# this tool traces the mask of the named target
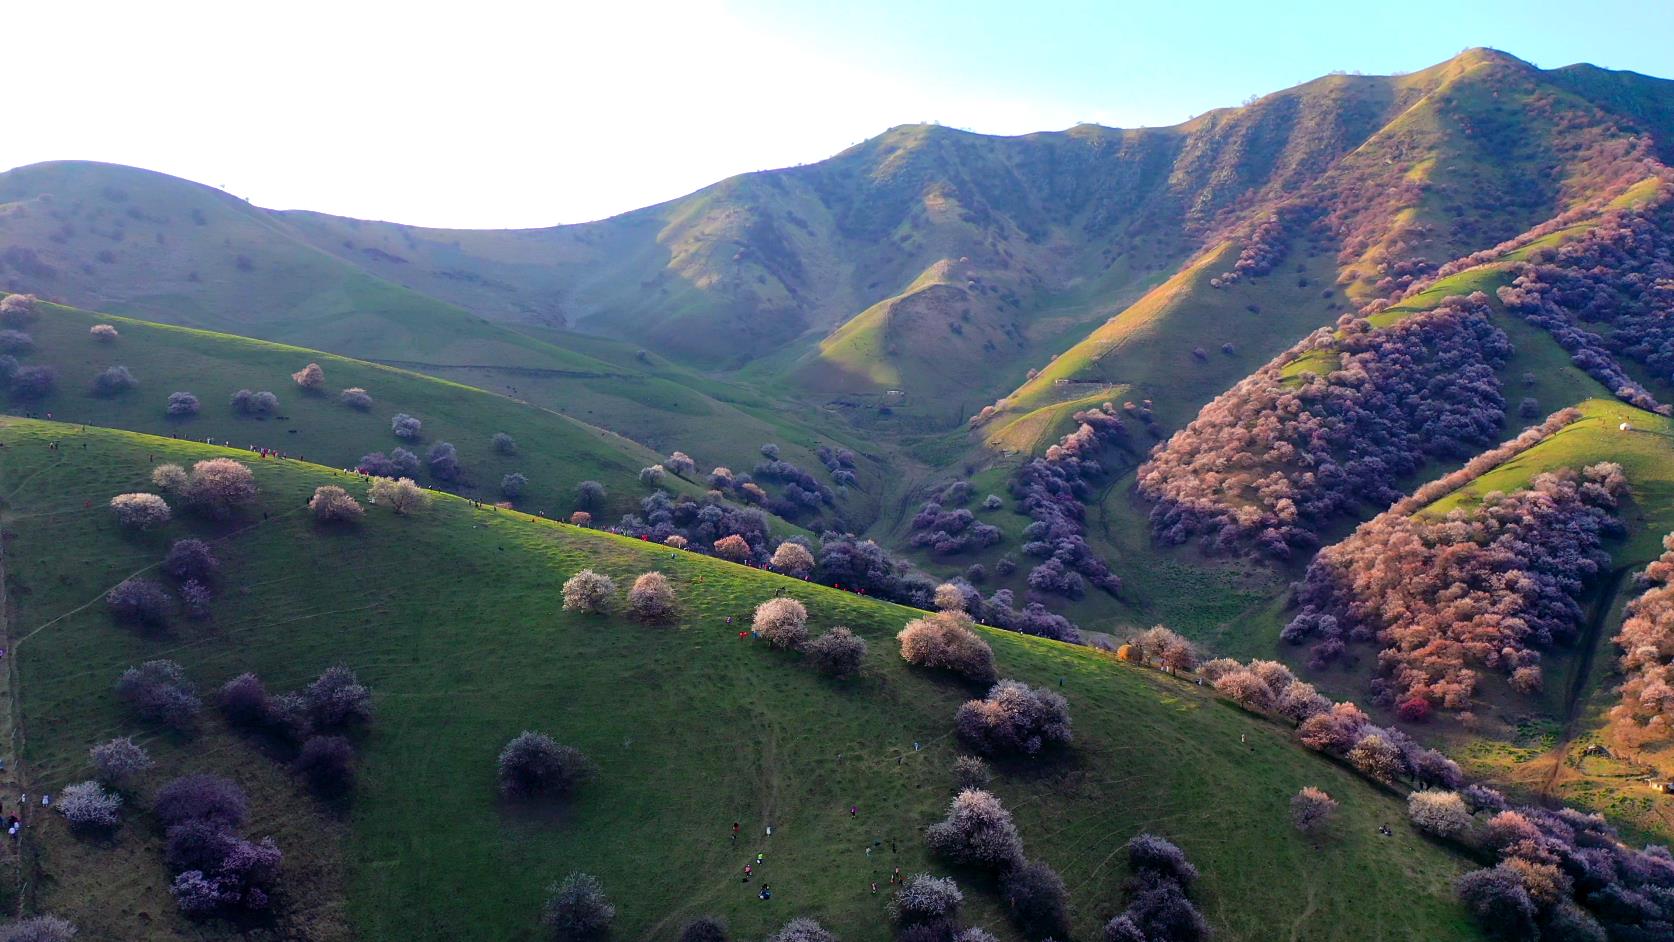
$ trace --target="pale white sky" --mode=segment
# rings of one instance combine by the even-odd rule
[[[850,64],[796,40],[757,28],[713,0],[662,4],[287,2],[85,4],[72,1],[17,4],[5,15],[7,77],[0,168],[65,157],[133,164],[216,185],[260,205],[445,226],[537,226],[595,218],[675,197],[735,173],[819,160],[895,124],[928,119],[1013,133],[1071,125],[1081,116],[1055,104],[1014,100]]]
[[[69,157],[138,165],[218,186],[261,205],[442,226],[538,226],[596,218],[675,197],[735,173],[820,160],[896,124],[929,120],[999,135],[1059,129],[1083,120],[1122,126],[1168,124],[1339,69],[1376,73],[1423,68],[1473,45],[1494,45],[1547,67],[1582,61],[1670,76],[1674,5],[1666,0],[1592,0],[1585,11],[1568,0],[1417,0],[1353,9],[1336,0],[1289,0],[1282,6],[1234,0],[1202,0],[1186,5],[1140,0],[665,0],[577,3],[566,0],[333,0],[12,0],[0,21],[5,50],[0,90],[0,168]],[[1341,42],[1345,35],[1379,37],[1375,43]]]

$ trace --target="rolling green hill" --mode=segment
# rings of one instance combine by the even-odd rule
[[[296,347],[86,312],[42,303],[40,319],[28,326],[36,348],[22,358],[25,363],[55,367],[59,375],[57,392],[39,402],[12,402],[11,410],[53,415],[55,419],[247,447],[268,448],[336,467],[354,467],[364,454],[402,447],[424,458],[432,443],[447,441],[457,447],[464,476],[447,487],[481,500],[499,501],[501,477],[512,472],[524,473],[529,485],[518,507],[565,519],[575,507],[575,486],[583,480],[598,480],[609,488],[608,504],[598,511],[601,522],[635,509],[648,490],[637,479],[639,470],[663,457],[625,438],[559,414],[478,389],[402,370]],[[276,392],[281,405],[273,417],[240,415],[228,403],[233,392],[242,388]],[[139,386],[108,398],[94,393],[93,376],[114,364],[128,367]],[[289,377],[311,361],[322,365],[328,387],[324,394],[305,393]],[[170,393],[188,391],[200,398],[201,412],[189,417],[170,417],[165,410]],[[424,422],[419,441],[401,440],[390,432],[395,413],[409,413]],[[351,386],[369,390],[375,405],[365,412],[340,403],[338,391]],[[91,337],[88,328],[101,322],[116,326],[120,337],[106,344]],[[490,439],[503,430],[517,442],[517,454],[498,454]],[[701,486],[671,478],[673,488],[700,494]],[[423,483],[439,484],[426,470],[418,476]]]
[[[241,454],[196,443],[8,417],[0,422],[7,630],[15,748],[5,772],[24,791],[54,791],[85,776],[88,744],[133,733],[160,762],[139,784],[110,843],[73,838],[53,815],[33,819],[26,888],[32,904],[71,915],[94,938],[163,939],[188,931],[166,898],[158,830],[145,809],[155,788],[177,774],[210,769],[240,781],[254,800],[248,834],[275,836],[287,855],[277,918],[287,938],[534,939],[543,886],[577,867],[600,875],[617,905],[620,937],[673,938],[684,919],[707,911],[725,916],[739,937],[758,937],[795,915],[812,915],[850,940],[887,939],[884,899],[866,888],[891,870],[942,869],[925,857],[919,829],[939,817],[951,790],[952,711],[969,691],[903,665],[891,637],[915,612],[751,570],[439,496],[429,511],[403,518],[376,507],[353,529],[318,528],[302,512],[303,498],[324,481],[363,490],[351,477],[297,462],[254,461],[260,505],[217,527],[183,518],[154,533],[122,533],[103,505],[111,494],[144,487],[155,462]],[[1119,905],[1122,842],[1143,828],[1177,840],[1204,872],[1199,898],[1220,939],[1271,939],[1276,926],[1302,939],[1474,939],[1448,881],[1468,866],[1399,823],[1399,802],[1196,687],[1089,650],[988,631],[1003,675],[1063,689],[1076,719],[1074,748],[1037,768],[1003,769],[994,788],[1016,815],[1028,849],[1061,871],[1071,892],[1076,938],[1091,938]],[[344,808],[319,806],[259,748],[211,715],[186,739],[138,723],[115,702],[110,683],[125,666],[153,657],[176,658],[203,689],[254,669],[276,690],[292,689],[329,664],[346,663],[375,691],[378,715],[365,737],[360,785]],[[114,624],[99,601],[106,588],[131,575],[152,573],[169,540],[192,533],[212,539],[224,566],[213,619],[146,636]],[[493,792],[493,759],[504,740],[526,728],[543,729],[591,754],[602,773],[560,812],[544,815],[504,806]],[[723,622],[780,591],[807,601],[816,628],[846,623],[872,643],[862,676],[844,683],[820,678],[796,657],[763,649]],[[654,567],[670,575],[682,600],[679,623],[665,627],[559,611],[559,585],[583,565],[626,579]],[[1295,835],[1286,818],[1290,795],[1308,783],[1328,789],[1343,805],[1330,837],[1315,843]],[[962,873],[971,920],[1014,939],[990,884]],[[763,903],[736,875],[745,857],[762,850],[775,898]],[[736,819],[747,837],[733,848],[727,834]],[[248,937],[278,937],[256,925]]]

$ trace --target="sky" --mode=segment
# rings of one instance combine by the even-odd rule
[[[1382,4],[1200,0],[1176,2],[686,0],[682,2],[386,2],[379,0],[224,2],[70,0],[13,4],[6,13],[5,103],[0,108],[0,169],[59,158],[134,164],[220,187],[260,205],[445,227],[533,227],[595,219],[673,198],[737,173],[814,162],[898,124],[930,121],[984,133],[1018,134],[1091,122],[1124,127],[1169,125],[1337,70],[1382,74],[1419,70],[1474,46],[1495,46],[1547,69],[1577,61],[1674,78],[1674,0],[1419,0]]]

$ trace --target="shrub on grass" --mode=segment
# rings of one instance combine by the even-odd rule
[[[176,494],[183,494],[189,479],[184,468],[177,464],[167,463],[157,466],[153,471],[151,477],[153,485],[169,493]]]
[[[598,481],[588,480],[579,483],[576,488],[576,501],[579,508],[584,510],[595,511],[602,507],[607,496],[607,488]]]
[[[1444,837],[1453,837],[1470,827],[1471,816],[1461,796],[1455,792],[1436,789],[1429,789],[1412,792],[1408,799],[1409,818],[1416,827]]]
[[[119,795],[108,791],[97,781],[87,781],[66,786],[59,795],[56,807],[73,829],[89,831],[108,830],[117,826],[122,799]]]
[[[1043,861],[1035,860],[1017,867],[1004,874],[1001,881],[1001,894],[1016,922],[1026,938],[1064,938],[1069,931],[1067,890],[1061,876]]]
[[[404,440],[416,440],[422,436],[422,422],[417,418],[401,412],[392,417],[391,426],[392,431],[395,436]]]
[[[586,511],[578,511],[573,512],[570,516],[569,521],[572,525],[580,527],[591,527],[593,520],[592,514]]]
[[[420,459],[414,453],[400,448],[394,448],[386,455],[382,452],[374,452],[363,455],[356,467],[369,476],[391,478],[412,477],[418,473],[420,466]]]
[[[1007,871],[1021,864],[1023,859],[1022,842],[1010,814],[993,794],[975,789],[965,789],[952,800],[946,819],[931,825],[926,831],[926,840],[931,851],[953,863],[1000,872]]]
[[[755,610],[752,624],[753,630],[773,647],[793,650],[800,649],[808,640],[807,619],[808,615],[805,606],[795,599],[781,597],[771,599],[758,605]]]
[[[293,767],[317,793],[328,796],[341,795],[351,790],[355,780],[355,752],[348,740],[340,736],[325,735],[311,737],[303,743]]]
[[[1143,632],[1135,638],[1134,643],[1145,660],[1171,673],[1190,670],[1198,665],[1198,652],[1191,642],[1173,631],[1162,626],[1156,626]]]
[[[989,755],[1034,756],[1055,745],[1068,744],[1073,737],[1067,701],[1054,691],[1032,687],[1016,680],[1002,680],[993,686],[985,699],[967,701],[956,712],[956,729],[960,740],[975,751]]]
[[[679,942],[728,942],[728,934],[726,924],[715,916],[702,916],[686,924],[680,933]]]
[[[1476,870],[1459,877],[1455,884],[1458,893],[1466,908],[1480,924],[1501,938],[1514,941],[1540,938],[1536,923],[1537,908],[1517,871],[1507,864],[1502,863],[1492,868]]]
[[[39,298],[31,294],[14,293],[0,300],[0,323],[17,326],[31,323],[38,315],[37,303]]]
[[[648,487],[659,487],[663,482],[667,472],[662,465],[657,464],[641,469],[638,476],[640,483]]]
[[[196,620],[203,620],[210,617],[213,592],[206,584],[194,579],[187,579],[179,585],[179,594],[182,607],[189,619]]]
[[[992,773],[984,760],[977,756],[961,755],[955,761],[953,767],[955,779],[961,789],[984,789],[992,782]]]
[[[1296,829],[1306,834],[1313,834],[1327,825],[1336,812],[1337,802],[1324,791],[1311,786],[1303,787],[1291,800],[1291,820]]]
[[[1358,739],[1347,755],[1349,762],[1357,769],[1368,776],[1382,782],[1391,783],[1399,776],[1403,768],[1400,750],[1383,733],[1368,733]]]
[[[835,677],[849,677],[859,672],[867,652],[867,643],[845,626],[837,626],[806,644],[806,651],[818,671]]]
[[[184,417],[198,414],[200,410],[200,404],[198,398],[190,392],[178,391],[170,394],[167,401],[166,414],[171,417]]]
[[[160,629],[166,626],[170,597],[160,584],[142,577],[130,577],[109,590],[105,598],[107,606],[115,618],[119,621],[151,629]]]
[[[889,914],[903,929],[914,924],[930,923],[952,930],[963,901],[963,895],[953,878],[933,876],[927,873],[920,873],[906,880],[888,905]]]
[[[369,499],[372,504],[386,506],[399,515],[407,515],[418,512],[428,506],[429,498],[425,491],[408,478],[393,479],[380,477],[373,480],[369,494]]]
[[[327,669],[302,692],[313,728],[321,730],[338,730],[371,722],[374,712],[371,690],[359,682],[353,671],[338,664]]]
[[[92,386],[94,394],[101,397],[109,397],[117,395],[138,385],[137,381],[126,366],[117,365],[109,367],[95,375]]]
[[[365,515],[364,507],[343,488],[333,485],[322,485],[316,489],[308,505],[316,520],[321,523],[340,522],[352,523],[357,522]]]
[[[992,649],[971,628],[972,622],[968,617],[956,612],[942,612],[935,615],[910,621],[898,635],[902,656],[908,663],[922,667],[947,670],[979,683],[992,683],[996,678]]]
[[[518,445],[512,436],[504,432],[495,432],[491,439],[491,446],[497,454],[508,456],[516,455],[518,451]]]
[[[248,466],[229,458],[216,458],[196,462],[192,467],[183,494],[188,506],[213,519],[226,519],[242,507],[254,501],[257,491],[254,474]]]
[[[615,908],[607,899],[602,883],[597,877],[582,872],[572,872],[562,881],[549,886],[542,921],[553,933],[558,942],[578,942],[600,936],[607,931],[615,916]]]
[[[153,767],[154,763],[147,753],[129,737],[119,737],[93,747],[89,750],[89,758],[98,779],[108,785],[115,787],[131,782],[133,778]]]
[[[661,464],[671,473],[683,477],[695,471],[695,462],[687,455],[680,451],[675,451]]]
[[[720,558],[739,563],[747,562],[753,555],[750,545],[743,537],[735,534],[722,537],[713,543],[713,550],[715,555]]]
[[[1164,838],[1150,833],[1141,833],[1130,840],[1127,846],[1130,867],[1136,874],[1151,873],[1189,888],[1198,878],[1198,871],[1187,859],[1183,851],[1176,845]]]
[[[616,590],[614,582],[609,576],[585,568],[568,579],[562,589],[564,611],[598,613],[607,611]]]
[[[209,774],[197,773],[178,778],[161,787],[153,801],[152,810],[160,823],[166,828],[198,822],[229,830],[235,830],[242,825],[248,814],[248,801],[242,789],[235,783],[225,778]]]
[[[806,547],[799,543],[787,541],[778,546],[771,560],[771,564],[774,569],[784,574],[796,577],[805,577],[813,570],[815,563],[813,555]]]
[[[668,580],[661,572],[653,571],[639,575],[628,592],[627,601],[629,610],[635,617],[648,622],[661,622],[669,620],[674,616],[677,606],[676,594]]]
[[[373,399],[366,389],[358,387],[350,387],[342,390],[339,396],[339,401],[344,405],[359,411],[370,411],[374,403]]]
[[[18,368],[11,378],[11,393],[14,398],[26,401],[37,401],[45,398],[53,392],[56,386],[57,374],[54,368],[47,366],[26,366]]]
[[[777,932],[768,938],[768,942],[839,942],[838,937],[812,918],[800,917],[790,921]]]
[[[435,442],[429,450],[427,460],[431,475],[438,480],[447,482],[456,481],[461,472],[456,449],[450,442]]]
[[[277,410],[279,403],[277,396],[269,391],[253,391],[247,388],[238,390],[230,397],[230,403],[235,413],[243,415],[260,416],[271,414]]]
[[[16,330],[0,330],[0,350],[6,353],[22,355],[31,352],[34,348],[35,344],[31,335],[25,332]]]
[[[596,774],[596,765],[578,749],[558,744],[547,734],[525,731],[508,742],[498,758],[498,774],[501,792],[507,797],[515,799],[552,798],[566,797]]]
[[[257,674],[246,672],[226,682],[217,693],[217,701],[228,722],[235,727],[260,728],[268,726],[272,719],[269,693]]]
[[[963,590],[958,586],[952,583],[943,583],[937,586],[934,595],[934,602],[937,609],[941,611],[949,611],[964,612],[967,607],[967,597]]]
[[[325,376],[322,368],[316,363],[310,362],[305,367],[290,375],[294,382],[302,391],[313,394],[318,394],[323,392],[325,388]]]
[[[144,530],[167,523],[171,518],[170,508],[163,498],[151,493],[130,493],[117,495],[112,498],[109,505],[122,526],[132,529]]]
[[[526,489],[528,481],[527,477],[519,472],[512,472],[503,476],[500,485],[500,493],[509,500],[515,500],[523,495]]]

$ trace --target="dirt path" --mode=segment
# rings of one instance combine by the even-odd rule
[[[4,761],[4,771],[0,773],[0,789],[13,796],[24,794],[28,790],[22,777],[21,756],[23,752],[24,736],[19,700],[19,679],[14,641],[14,617],[7,586],[8,548],[0,535],[0,651],[4,651],[4,670],[0,672],[0,684],[4,684],[5,710],[0,715],[0,756]],[[15,883],[14,916],[22,914],[28,893],[28,880],[25,865],[25,841],[21,839],[0,844],[0,858],[10,865]],[[0,534],[4,533],[6,523],[11,514],[0,511]]]
[[[1595,600],[1578,643],[1582,656],[1567,691],[1561,729],[1553,748],[1538,761],[1550,763],[1550,768],[1542,778],[1536,793],[1542,800],[1549,799],[1560,775],[1567,752],[1576,735],[1576,728],[1585,700],[1587,685],[1605,625],[1622,581],[1629,571],[1629,566],[1611,570],[1596,589]]]

